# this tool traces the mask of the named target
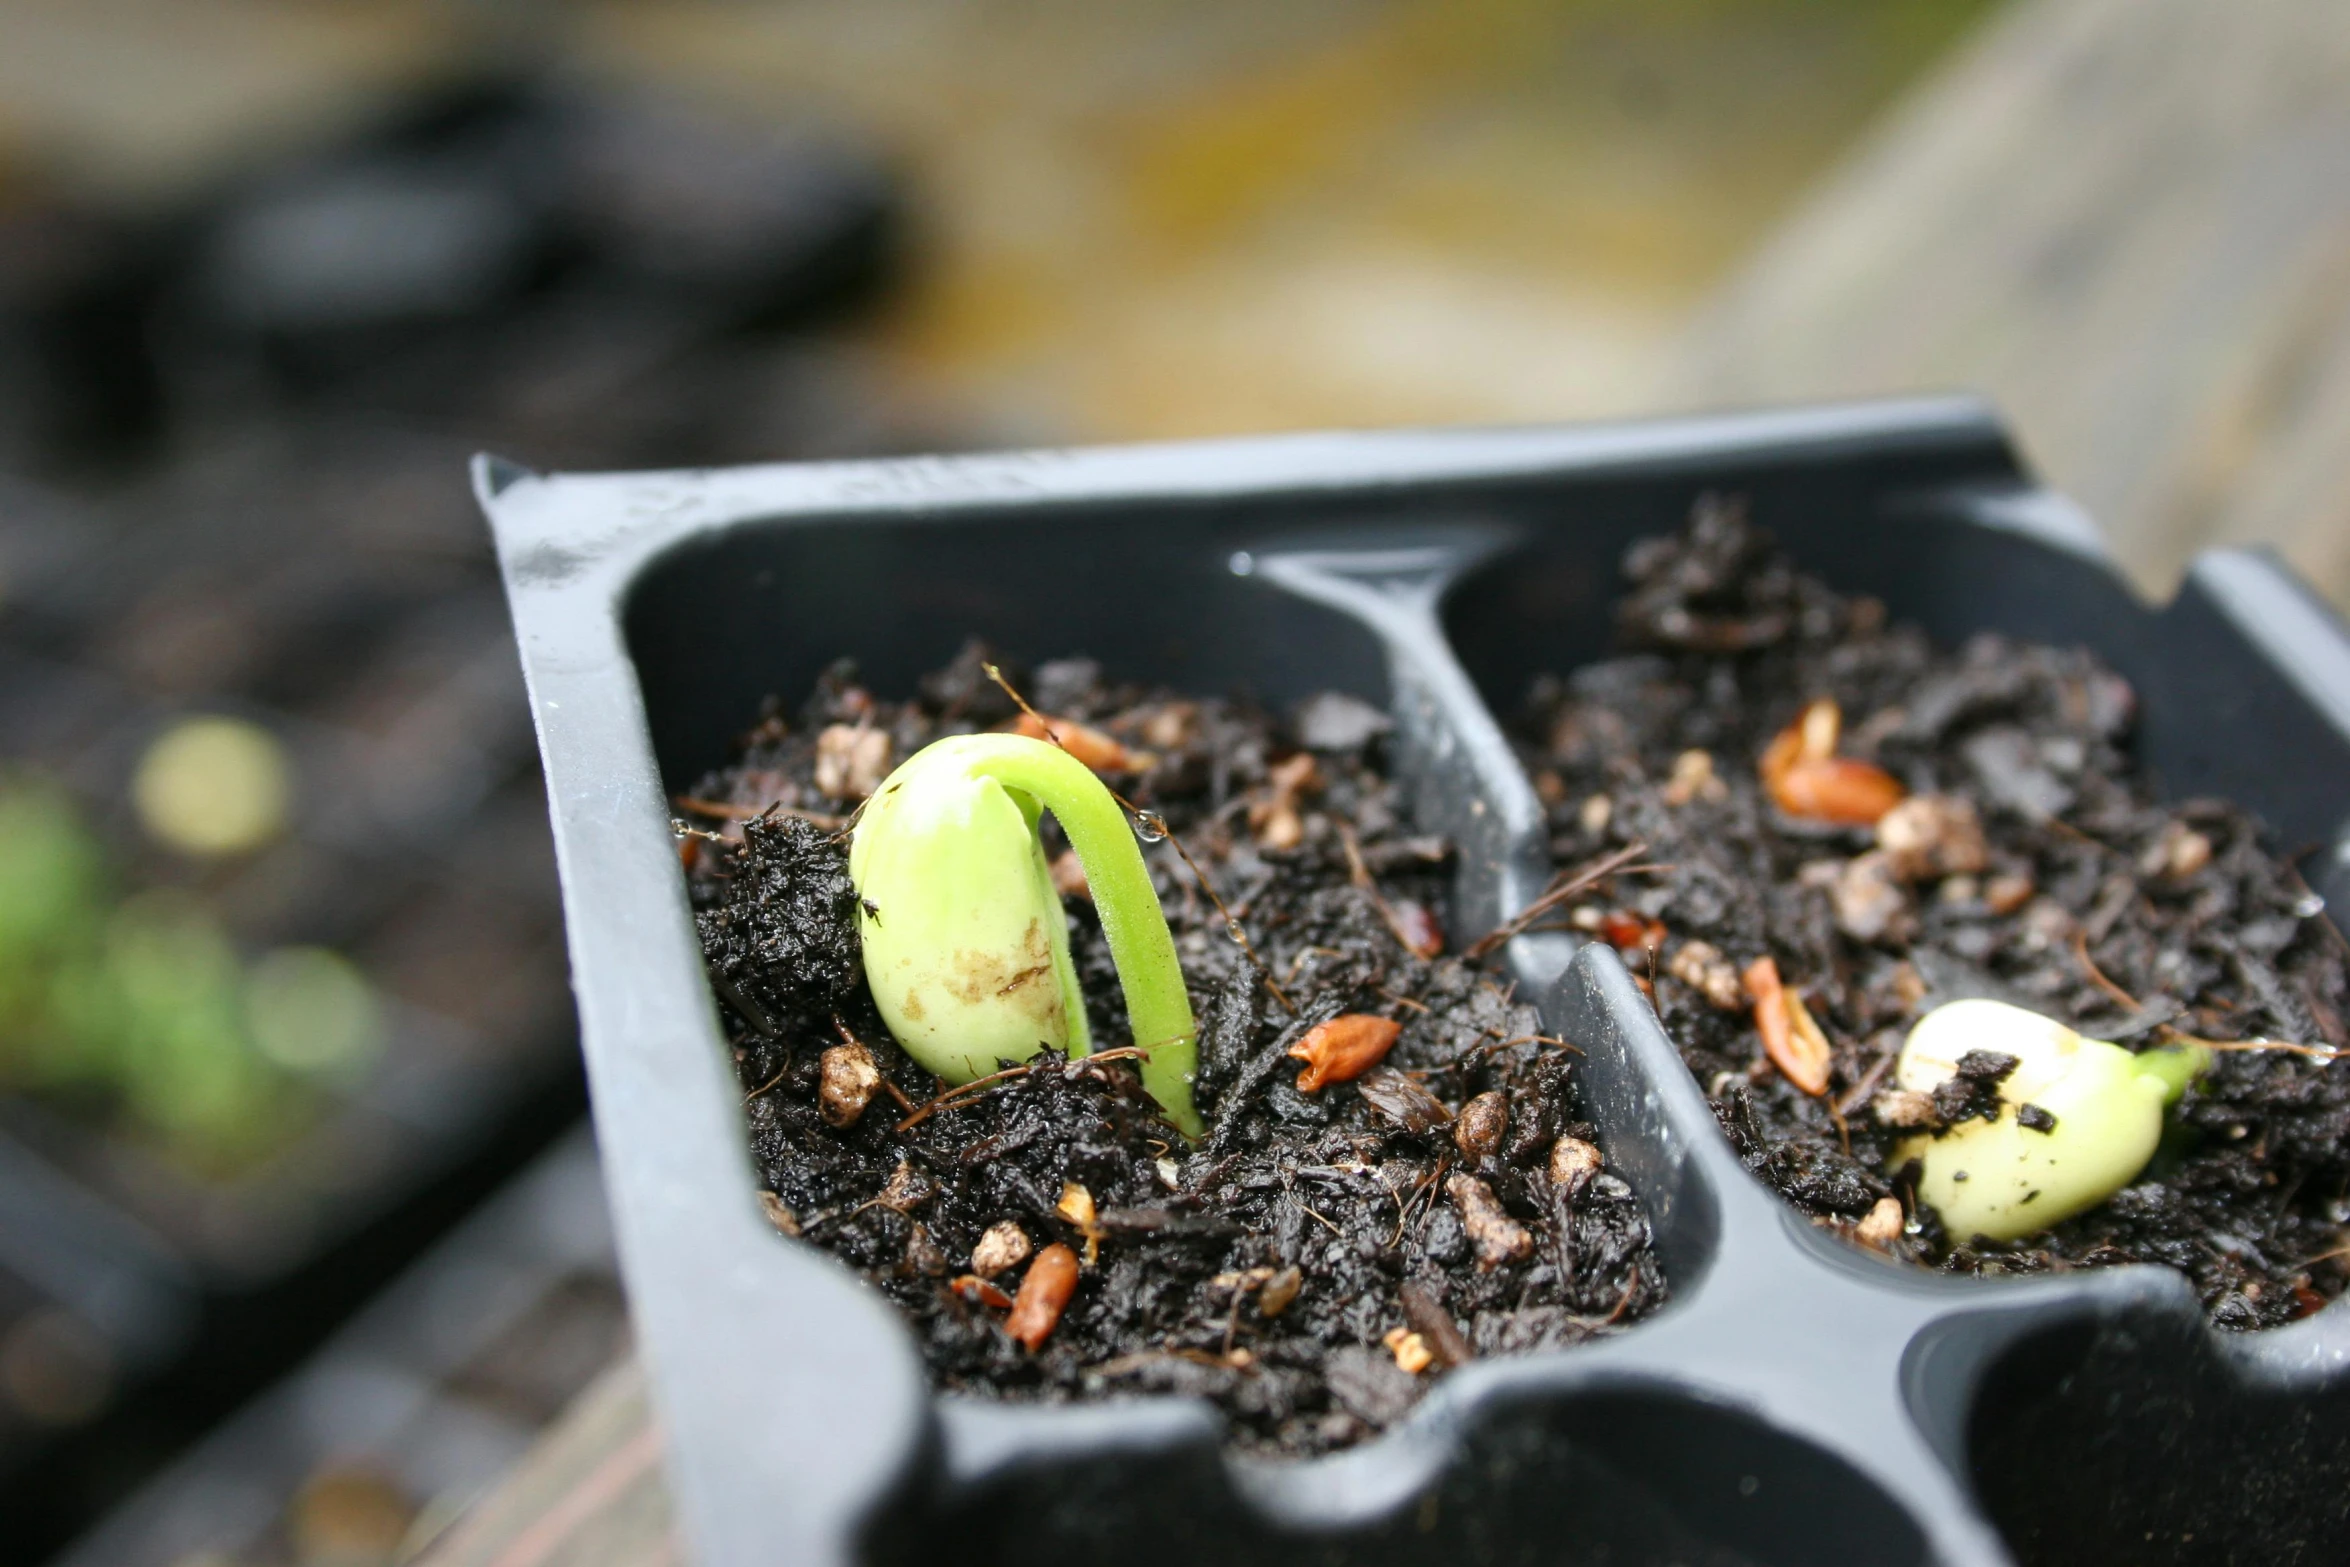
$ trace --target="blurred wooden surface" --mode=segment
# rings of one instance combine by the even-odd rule
[[[639,1363],[632,1357],[620,1360],[545,1433],[529,1455],[440,1540],[415,1561],[414,1567],[669,1567],[683,1560],[674,1532],[669,1496],[660,1467],[660,1443]]]
[[[1089,7],[1048,0],[809,0],[786,6],[724,0],[602,1],[578,9],[586,59],[752,107],[812,106],[882,141],[904,160],[928,252],[885,335],[891,363],[982,414],[990,442],[1134,439],[1341,425],[1590,418],[1654,407],[1653,376],[1692,311],[1865,129],[1995,6],[1985,0],[1166,0]]]
[[[1920,89],[1771,240],[1692,328],[1666,401],[1716,404],[1945,387],[1976,387],[1994,396],[2045,473],[2089,507],[2143,585],[2164,592],[2190,553],[2212,544],[2274,543],[2339,604],[2350,604],[2350,4],[2342,0],[2030,0],[1993,24]]]

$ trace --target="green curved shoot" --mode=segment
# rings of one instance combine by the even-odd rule
[[[1083,1004],[1068,949],[1066,919],[1036,832],[1042,810],[1051,810],[1081,862],[1122,986],[1146,1087],[1174,1125],[1195,1139],[1204,1129],[1193,1103],[1197,1031],[1172,939],[1131,826],[1116,799],[1090,770],[1056,746],[1016,734],[954,736],[928,745],[900,766],[865,805],[852,841],[849,872],[861,899],[860,928],[867,979],[886,1024],[910,1056],[951,1083],[968,1082],[1047,1047],[1077,1055],[1092,1050]]]

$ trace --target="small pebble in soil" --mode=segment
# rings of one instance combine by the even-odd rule
[[[1005,1220],[989,1228],[972,1251],[971,1271],[982,1278],[991,1278],[1025,1262],[1031,1254],[1031,1243],[1027,1235],[1015,1221]]]
[[[863,1045],[851,1043],[828,1048],[820,1058],[819,1110],[826,1124],[842,1129],[855,1124],[880,1086],[881,1079],[870,1052]]]

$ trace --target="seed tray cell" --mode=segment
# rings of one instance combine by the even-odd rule
[[[1995,418],[1977,403],[1937,398],[1624,426],[1303,437],[949,459],[547,478],[484,458],[476,482],[498,538],[547,769],[593,1096],[624,1263],[696,1558],[711,1563],[985,1561],[2010,1563],[2092,1559],[2333,1561],[2350,1551],[2350,1311],[2339,1305],[2262,1336],[2214,1334],[2181,1277],[2149,1267],[1985,1283],[1901,1268],[1813,1228],[1740,1168],[1677,1054],[1613,951],[1552,934],[1517,938],[1507,960],[1551,1028],[1581,1046],[1580,1088],[1613,1168],[1637,1188],[1675,1286],[1670,1307],[1616,1338],[1452,1371],[1395,1431],[1338,1456],[1288,1464],[1229,1455],[1206,1406],[1167,1398],[1029,1407],[930,1396],[911,1337],[843,1265],[774,1234],[759,1211],[735,1086],[677,867],[667,798],[713,764],[766,694],[796,690],[845,653],[878,691],[902,691],[974,633],[1004,647],[1094,655],[1112,677],[1285,701],[1331,687],[1390,705],[1396,766],[1420,823],[1459,845],[1455,940],[1476,935],[1536,896],[1551,874],[1539,805],[1491,714],[1531,675],[1602,651],[1623,545],[1676,526],[1701,491],[1736,492],[1809,568],[1950,640],[1984,629],[2092,647],[2138,686],[2143,754],[2173,793],[2226,793],[2265,817],[2328,897],[2350,897],[2350,640],[2281,567],[2252,554],[2205,556],[2171,605],[2150,610],[2121,585],[2084,518],[2023,472]]]

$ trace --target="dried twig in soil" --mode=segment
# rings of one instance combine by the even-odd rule
[[[2215,1052],[2275,1052],[2297,1054],[2328,1064],[2340,1058],[2343,1053],[2328,1046],[2315,1046],[2294,1042],[2259,1039],[2243,1041],[2216,1041],[2174,1030],[2165,1030],[2165,1039]]]
[[[1339,827],[1340,839],[1349,867],[1350,879],[1353,885],[1368,895],[1391,935],[1412,956],[1425,960],[1432,959],[1437,953],[1425,950],[1407,930],[1400,916],[1378,887],[1362,858],[1357,834],[1351,825],[1342,823]]]
[[[2076,960],[2088,978],[2099,990],[2131,1012],[2143,1010],[2140,1002],[2106,975],[2089,953],[2086,929],[2076,927],[2073,932],[2071,946]]]
[[[901,1133],[945,1110],[960,1108],[985,1096],[985,1092],[1036,1070],[1036,1064],[1032,1062],[1009,1067],[946,1090],[918,1107],[911,1107],[912,1113],[892,1129]],[[1158,1047],[1156,1043],[1150,1046],[1117,1047],[1067,1059],[1062,1065],[1070,1066],[1146,1056]]]
[[[826,831],[838,831],[847,826],[852,818],[772,803],[761,808],[680,795],[673,797],[672,803],[680,809],[702,816],[724,820],[747,821],[769,816],[785,816],[804,820]]]
[[[1562,878],[1512,918],[1472,943],[1462,954],[1463,959],[1472,963],[1486,956],[1502,944],[1531,928],[1537,921],[1570,898],[1614,874],[1669,868],[1635,864],[1647,850],[1646,843],[1635,843],[1601,856],[1576,870],[1562,874]]]
[[[1834,1102],[1833,1109],[1837,1116],[1847,1116],[1859,1105],[1865,1103],[1898,1058],[1898,1049],[1886,1052],[1869,1069],[1852,1088]]]

